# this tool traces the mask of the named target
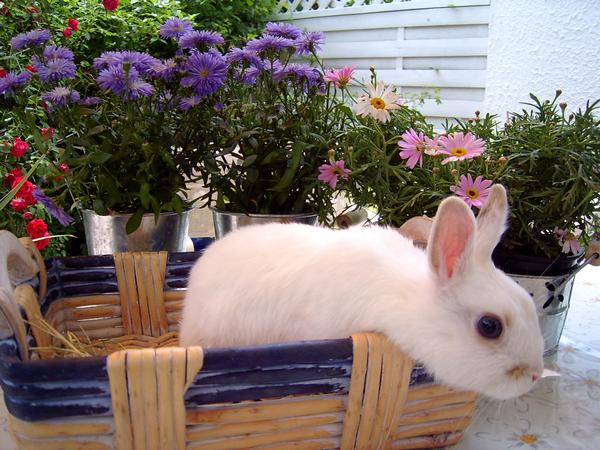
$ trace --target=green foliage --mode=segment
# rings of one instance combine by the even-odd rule
[[[345,117],[344,106],[328,88],[325,92],[322,70],[313,68],[319,82],[309,83],[305,78],[299,79],[293,75],[281,76],[288,68],[293,51],[270,52],[263,61],[266,67],[281,64],[279,69],[261,71],[254,84],[241,83],[236,75],[228,79],[222,110],[216,113],[219,124],[213,131],[214,146],[203,156],[201,163],[203,178],[208,191],[204,198],[218,208],[235,212],[269,214],[301,213],[308,212],[317,213],[323,221],[331,220],[333,212],[331,199],[333,191],[327,184],[317,179],[319,166],[327,162],[329,150],[338,147]]]
[[[566,112],[567,105],[558,101],[560,92],[551,100],[541,100],[530,93],[531,103],[525,103],[531,109],[509,114],[509,120],[501,131],[489,141],[489,151],[496,157],[505,157],[507,170],[497,180],[507,187],[511,208],[511,221],[503,241],[506,247],[519,249],[525,252],[555,256],[561,251],[554,233],[555,227],[570,232],[581,230],[580,242],[587,243],[594,232],[600,230],[600,119],[596,114],[600,101],[588,102],[584,108],[570,114]]]
[[[216,0],[179,0],[182,9],[185,13],[193,16],[198,29],[211,29],[218,32],[224,36],[227,42],[234,46],[239,45],[245,40],[258,36],[261,32],[267,18],[272,15],[275,9],[276,0],[230,0],[226,1]]]

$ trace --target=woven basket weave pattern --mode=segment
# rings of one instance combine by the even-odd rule
[[[128,253],[97,257],[56,258],[41,266],[34,288],[26,283],[15,288],[15,295],[29,322],[42,317],[60,331],[68,331],[95,339],[110,339],[115,349],[124,348],[105,357],[50,359],[52,353],[39,350],[40,361],[20,361],[13,339],[0,340],[0,374],[10,415],[10,429],[19,448],[60,449],[205,449],[288,448],[397,449],[442,447],[459,441],[473,411],[477,395],[440,386],[381,334],[359,333],[349,339],[284,344],[238,349],[208,349],[174,346],[187,273],[198,254],[174,254],[158,253]],[[50,346],[50,338],[30,327],[36,346]],[[27,249],[36,254],[35,246]]]

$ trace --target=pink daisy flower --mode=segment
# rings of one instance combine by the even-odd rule
[[[576,237],[573,233],[567,233],[564,240],[562,247],[562,253],[571,253],[575,255],[581,253],[583,250]]]
[[[324,75],[325,81],[329,82],[333,82],[337,88],[344,88],[351,80],[356,66],[349,67],[347,66],[339,69],[332,69]]]
[[[451,155],[443,160],[442,165],[452,161],[458,161],[473,158],[477,156],[480,156],[485,149],[485,145],[484,141],[478,138],[470,132],[465,135],[463,132],[456,132],[446,136],[441,136],[439,140],[441,147],[439,153]]]
[[[559,242],[562,247],[562,252],[567,253],[578,254],[583,251],[583,250],[577,239],[577,237],[574,233],[555,227],[554,232],[555,236]]]
[[[480,209],[485,203],[489,194],[491,186],[494,183],[490,180],[483,179],[482,176],[478,176],[474,181],[470,174],[460,176],[459,185],[450,187],[450,190],[465,201],[470,206],[474,206]]]
[[[333,188],[335,189],[340,176],[346,180],[348,179],[348,175],[352,172],[349,169],[345,168],[345,164],[343,160],[339,160],[337,161],[333,161],[329,164],[324,164],[319,167],[320,175],[319,173],[318,180],[319,180],[329,184]]]
[[[431,155],[435,155],[438,150],[438,138],[432,139],[426,136],[421,132],[417,132],[411,128],[402,135],[398,144],[401,149],[400,153],[400,157],[407,160],[406,164],[408,168],[413,169],[418,162],[422,168],[423,157],[423,153]]]

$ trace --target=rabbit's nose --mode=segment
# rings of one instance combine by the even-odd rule
[[[533,374],[532,377],[532,382],[535,382],[540,378],[539,375],[535,374]]]

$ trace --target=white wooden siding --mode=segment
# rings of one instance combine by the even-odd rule
[[[279,4],[288,3],[288,11],[295,6],[297,12],[277,15],[277,19],[291,21],[302,29],[326,32],[326,43],[321,54],[327,67],[357,66],[356,74],[358,78],[369,79],[369,66],[376,67],[379,79],[398,85],[402,94],[411,97],[426,91],[440,97],[441,105],[432,98],[419,107],[434,123],[439,124],[449,117],[473,118],[475,110],[482,110],[485,92],[488,39],[489,0],[418,0],[367,5],[344,6],[347,2],[326,0],[314,2],[284,0]],[[321,9],[308,10],[308,2]],[[303,3],[304,9],[298,12]]]

